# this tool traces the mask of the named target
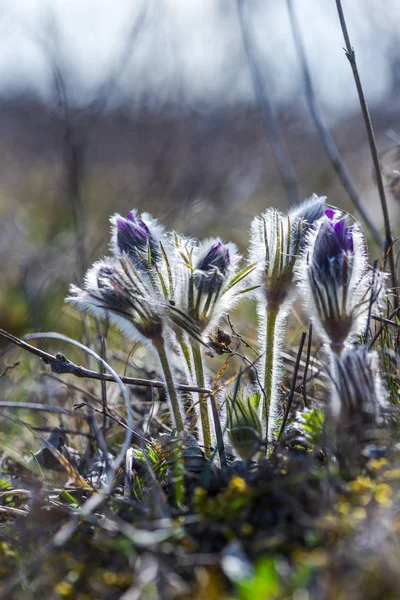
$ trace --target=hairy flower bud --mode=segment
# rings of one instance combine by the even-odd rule
[[[201,288],[205,291],[210,291],[219,289],[229,268],[230,262],[230,258],[229,247],[220,241],[214,243],[208,253],[195,264],[194,277],[194,283],[197,288]]]
[[[248,458],[258,450],[262,437],[262,426],[256,408],[260,400],[259,394],[247,395],[249,396],[238,395],[234,401],[229,400],[227,404],[227,419],[228,427],[227,431],[228,439],[236,453],[244,460]]]
[[[264,301],[274,310],[278,310],[288,298],[294,289],[293,284],[294,265],[304,245],[307,231],[324,213],[324,199],[314,196],[286,215],[275,209],[267,209],[264,213],[253,220],[251,231],[250,262],[258,264],[252,275],[252,284],[258,287],[257,295],[260,301]]]
[[[112,239],[111,248],[114,255],[117,256],[127,255],[135,267],[144,270],[148,270],[161,260],[162,256],[160,248],[160,241],[163,235],[163,230],[151,216],[146,213],[139,215],[137,210],[133,210],[128,213],[126,219],[117,214],[111,218],[112,228]]]
[[[268,422],[268,431],[264,431],[270,441],[274,438],[278,419],[281,413],[280,388],[279,384],[281,376],[281,349],[289,311],[297,292],[294,282],[294,269],[305,243],[306,234],[323,215],[325,209],[324,198],[320,198],[315,195],[285,215],[277,210],[270,208],[253,220],[251,230],[251,244],[249,254],[249,261],[257,265],[251,276],[251,282],[255,292],[259,322],[259,331],[260,351],[265,358],[258,366],[259,378],[262,382],[265,397],[259,406],[260,418],[264,429]]]
[[[176,274],[172,276],[178,283],[175,296],[175,305],[169,309],[171,319],[174,323],[199,339],[199,337],[206,334],[217,325],[222,315],[226,313],[237,301],[237,296],[243,288],[244,279],[250,271],[249,267],[238,273],[238,268],[241,258],[235,245],[231,243],[224,243],[219,239],[206,240],[199,244],[176,236],[176,252],[178,256],[175,266]]]
[[[133,267],[127,258],[122,257],[118,259],[110,258],[96,262],[88,272],[82,289],[73,285],[70,289],[70,296],[66,299],[81,310],[103,318],[108,316],[114,324],[122,330],[126,336],[133,340],[156,341],[162,336],[163,324],[163,306],[153,295],[151,285],[144,273],[139,274]]]
[[[381,421],[386,402],[386,393],[383,387],[379,371],[378,357],[376,352],[370,352],[364,347],[346,349],[341,356],[335,356],[333,360],[332,373],[333,384],[331,409],[334,416],[342,426],[350,429],[377,424]]]
[[[349,226],[347,218],[335,219],[337,215],[328,214],[321,221],[318,228],[308,237],[308,245],[298,270],[297,277],[303,297],[305,305],[325,342],[329,343],[332,349],[341,349],[350,338],[360,334],[363,330],[367,317],[369,305],[377,299],[382,288],[383,276],[370,270],[368,265],[365,238],[358,223]]]

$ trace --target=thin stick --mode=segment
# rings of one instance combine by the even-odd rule
[[[304,47],[299,26],[293,5],[293,0],[286,0],[294,40],[300,62],[304,84],[305,97],[308,105],[311,116],[323,146],[343,186],[355,208],[360,214],[379,247],[383,249],[383,241],[379,231],[373,222],[362,204],[358,193],[342,160],[338,149],[329,131],[323,121],[319,107],[316,100]]]
[[[211,453],[211,432],[209,416],[207,396],[201,394],[199,398],[199,410],[201,422],[201,427],[205,449],[205,454],[206,458],[209,458]],[[200,345],[194,338],[192,341],[192,348],[193,360],[196,376],[196,381],[200,386],[204,386],[204,371]]]
[[[219,455],[222,470],[227,467],[227,463],[222,431],[221,425],[215,398],[214,396],[210,396],[210,400],[213,417],[214,425],[216,436],[216,443]]]
[[[108,371],[120,388],[125,404],[127,416],[127,426],[124,443],[120,452],[116,457],[114,467],[108,474],[108,481],[104,492],[107,496],[112,489],[114,475],[125,458],[126,452],[131,444],[134,425],[133,411],[130,402],[130,397],[121,379],[111,366],[92,350],[83,344],[73,339],[58,333],[48,332],[44,333],[36,334],[37,337],[41,337],[47,339],[56,339],[73,345],[79,348],[98,361]],[[0,335],[6,338],[20,346],[31,351],[45,360],[41,351],[22,341],[1,329],[0,330]],[[52,363],[55,357],[44,352],[45,357],[50,357]]]
[[[278,443],[283,432],[285,428],[288,417],[291,407],[295,390],[297,377],[298,372],[306,334],[306,332],[302,332],[298,353],[292,379],[291,387],[287,401],[286,407],[284,415],[278,437],[277,441]]]
[[[104,330],[104,332],[101,331],[101,326],[99,322],[97,322],[98,334],[100,345],[100,354],[101,358],[107,361],[107,336],[109,324],[108,313],[107,315]],[[101,385],[101,389],[103,410],[102,431],[104,436],[106,435],[107,421],[106,415],[108,406],[107,405],[107,388],[105,380],[102,380]],[[100,365],[100,371],[103,376],[105,373],[105,369]]]
[[[22,420],[3,412],[0,412],[1,416],[19,425],[26,427],[31,433],[35,434],[35,432],[48,433],[54,432],[55,427],[47,426],[34,426],[25,421]],[[94,436],[90,433],[82,431],[62,428],[62,430],[60,433],[73,435],[77,435],[89,438],[90,439],[94,439]]]
[[[345,52],[351,66],[352,71],[358,94],[369,142],[370,150],[374,166],[378,189],[384,221],[385,233],[385,262],[388,257],[389,263],[393,290],[398,301],[395,264],[392,245],[393,241],[390,225],[390,220],[387,205],[383,181],[379,159],[374,132],[368,108],[357,66],[354,50],[351,43],[341,3],[341,0],[335,0],[342,31],[346,47]]]
[[[310,361],[312,344],[312,332],[313,330],[312,323],[310,320],[309,327],[308,339],[307,350],[306,361],[303,376],[302,385],[302,389],[304,404],[305,408],[309,408],[309,404],[307,398],[307,393],[306,389],[307,383],[307,377],[308,369]]]
[[[74,417],[87,418],[80,414],[78,416],[77,413],[59,406],[36,403],[25,402],[11,401],[0,401],[0,408],[13,408],[39,411],[58,414],[62,414]]]
[[[370,326],[372,313],[372,309],[373,305],[377,299],[377,295],[375,292],[375,282],[376,274],[378,267],[378,260],[375,260],[374,262],[372,278],[370,289],[370,296],[366,326],[364,336],[364,344],[366,344],[368,339],[368,335],[370,330]]]
[[[300,198],[298,187],[297,176],[286,148],[279,122],[272,103],[267,93],[256,57],[255,57],[253,45],[245,17],[243,7],[244,3],[243,0],[237,0],[237,9],[242,36],[244,49],[246,54],[252,78],[256,97],[261,109],[264,126],[266,130],[268,140],[277,163],[283,186],[285,189],[289,206],[294,206],[300,202]]]
[[[385,326],[384,322],[380,327],[371,341],[368,347],[369,350],[371,350],[381,334]],[[395,317],[398,312],[400,312],[400,307],[399,305],[389,316],[389,321],[390,321]]]
[[[94,380],[115,382],[115,378],[110,375],[101,373],[87,369],[72,362],[63,355],[59,353],[53,355],[37,348],[27,343],[21,339],[0,328],[0,335],[14,344],[35,355],[42,359],[45,364],[49,364],[53,372],[58,374],[69,373],[79,378],[96,379]],[[130,385],[134,385],[146,387],[165,388],[165,383],[161,381],[121,376],[120,378],[123,383]],[[209,393],[212,391],[207,388],[200,388],[181,384],[176,387],[181,391],[204,393]],[[58,334],[40,333],[35,333],[24,336],[25,339],[38,339],[47,338],[51,335],[56,335]]]

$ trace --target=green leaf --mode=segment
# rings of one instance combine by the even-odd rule
[[[271,599],[278,596],[280,590],[280,586],[275,561],[272,557],[265,557],[258,562],[255,569],[255,573],[252,578],[240,581],[236,584],[238,593],[240,600]]]
[[[257,285],[255,286],[253,286],[240,291],[235,294],[236,296],[247,293],[251,291],[259,288],[261,286]]]
[[[60,493],[60,497],[64,499],[70,504],[74,505],[79,506],[79,503],[77,499],[69,492],[65,489],[63,488],[61,492]]]
[[[235,275],[229,283],[227,287],[227,291],[228,290],[235,286],[247,276],[256,268],[256,264],[252,264],[244,268]]]

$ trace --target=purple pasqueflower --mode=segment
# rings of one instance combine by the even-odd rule
[[[197,288],[201,288],[205,291],[217,290],[220,286],[227,272],[230,265],[230,256],[229,247],[220,241],[215,242],[209,250],[194,266],[194,283]]]
[[[207,335],[212,328],[218,325],[220,320],[238,301],[247,283],[246,279],[248,270],[238,271],[241,258],[235,245],[229,242],[225,243],[218,238],[208,239],[198,243],[176,237],[176,249],[178,257],[172,264],[177,273],[173,276],[177,283],[174,298],[174,305],[169,307],[170,319],[177,325],[199,339],[199,335]]]
[[[70,295],[67,300],[75,305],[79,310],[91,313],[97,317],[103,318],[108,317],[130,339],[155,342],[161,338],[163,329],[163,305],[154,295],[152,286],[147,274],[134,269],[129,258],[124,256],[119,258],[108,258],[100,260],[93,264],[87,273],[83,287],[71,286]]]
[[[335,236],[338,244],[340,245],[343,252],[354,252],[353,231],[353,226],[348,226],[346,218],[342,218],[333,225]]]
[[[317,234],[313,250],[312,263],[317,268],[321,275],[326,277],[343,278],[346,274],[343,264],[345,260],[347,265],[353,260],[354,249],[353,232],[353,227],[349,227],[345,218],[340,220],[335,223],[327,218],[322,223]]]
[[[196,266],[196,269],[203,271],[207,271],[217,269],[224,275],[228,268],[230,263],[230,259],[229,248],[220,241],[216,242],[218,243],[213,244],[211,248],[204,258],[201,259]]]
[[[125,219],[118,214],[113,217],[112,221],[114,225],[113,238],[113,250],[116,255],[121,255],[126,254],[130,259],[135,267],[147,270],[161,259],[161,253],[159,245],[157,226],[153,227],[145,222],[144,215],[139,216],[136,210],[131,210]],[[148,221],[153,221],[148,214]]]
[[[351,264],[353,260],[354,254],[353,227],[348,227],[346,219],[341,219],[335,223],[326,218],[321,224],[316,237],[313,249],[312,260],[312,266],[314,270],[318,271],[320,277],[325,277],[328,279],[334,279],[338,285],[345,285],[349,267],[351,268]]]
[[[305,305],[321,336],[336,351],[341,351],[350,337],[360,334],[363,330],[371,297],[373,280],[368,264],[365,239],[358,222],[350,227],[346,218],[334,222],[327,215],[321,222],[317,230],[310,236],[305,253],[297,271],[297,280],[302,292]],[[379,274],[375,274],[374,284],[381,284],[382,278]],[[374,300],[379,292],[374,290]]]

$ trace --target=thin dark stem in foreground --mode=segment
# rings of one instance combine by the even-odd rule
[[[303,332],[301,336],[298,353],[293,374],[292,380],[291,387],[287,400],[286,407],[281,426],[278,437],[277,441],[278,443],[284,430],[285,429],[288,417],[291,407],[296,386],[296,382],[301,359],[304,344],[307,333]]]
[[[210,400],[213,417],[214,425],[216,436],[216,443],[219,456],[220,462],[222,468],[226,468],[227,464],[225,450],[221,425],[216,402],[215,397],[211,395]]]
[[[323,146],[342,184],[355,208],[360,214],[379,247],[383,249],[383,241],[378,229],[366,211],[362,204],[358,193],[342,160],[338,149],[329,131],[323,121],[315,95],[299,26],[293,5],[293,0],[286,0],[294,40],[300,62],[304,84],[305,97],[308,105],[311,116]]]
[[[244,0],[237,0],[237,9],[244,48],[249,66],[257,100],[261,109],[263,121],[269,142],[277,163],[283,185],[286,191],[289,206],[294,206],[300,202],[300,198],[296,173],[286,148],[279,122],[272,103],[267,93],[259,65],[255,55],[253,45],[244,13]]]
[[[308,369],[310,361],[312,344],[312,334],[313,330],[312,323],[310,320],[309,327],[308,337],[307,350],[306,361],[303,376],[302,385],[302,389],[304,404],[305,408],[309,408],[309,402],[308,404],[306,385],[307,387],[307,379]]]
[[[53,355],[37,348],[31,345],[2,329],[0,329],[0,336],[8,340],[14,344],[35,355],[42,359],[45,364],[49,364],[53,372],[60,374],[69,373],[79,378],[96,379],[94,380],[115,382],[115,378],[110,375],[101,373],[87,369],[70,361],[63,355],[59,353]],[[134,385],[146,387],[165,388],[165,384],[161,381],[121,376],[120,378],[123,383],[130,385]],[[209,393],[212,391],[207,388],[199,388],[182,384],[176,387],[181,391],[190,391],[200,393]],[[29,334],[24,338],[31,339],[48,337],[48,334],[37,333],[39,334]]]
[[[100,345],[100,354],[101,358],[107,362],[107,336],[109,324],[107,316],[105,325],[104,332],[101,331],[101,325],[97,321],[97,329]],[[101,382],[101,390],[103,410],[103,417],[102,426],[103,434],[104,436],[106,431],[107,425],[107,387],[104,378]],[[104,367],[101,364],[100,369],[101,374],[104,375],[105,371]]]
[[[371,341],[368,347],[369,350],[371,350],[376,342],[380,336],[384,328],[387,323],[383,322],[383,323],[379,328],[375,335]],[[391,321],[400,311],[400,307],[399,305],[389,316],[388,322],[392,322]]]
[[[367,133],[375,172],[378,189],[384,221],[385,233],[385,262],[388,257],[391,276],[391,281],[394,292],[398,302],[398,295],[396,279],[395,262],[393,252],[393,241],[390,224],[390,220],[387,205],[382,175],[374,132],[368,108],[356,62],[355,53],[351,43],[342,7],[341,0],[335,0],[340,23],[346,47],[345,52],[351,66],[352,71],[358,94],[361,108]]]
[[[368,311],[367,321],[364,336],[364,344],[366,344],[368,339],[368,333],[369,335],[372,313],[372,308],[377,299],[377,295],[375,291],[375,285],[376,273],[378,269],[378,260],[374,261],[372,280],[370,291],[370,297]]]
[[[1,417],[9,420],[17,424],[25,427],[33,433],[37,432],[44,433],[50,433],[54,432],[55,427],[47,426],[34,426],[27,422],[23,420],[10,415],[5,412],[0,411]],[[73,429],[65,429],[63,426],[60,433],[68,435],[75,435],[85,437],[91,439],[95,439],[95,436],[90,433],[84,431]]]

